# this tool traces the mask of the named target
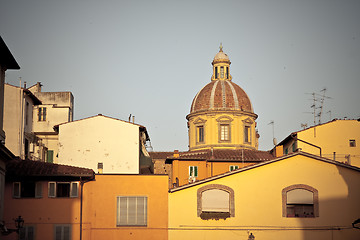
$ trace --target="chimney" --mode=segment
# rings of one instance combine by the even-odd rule
[[[174,157],[175,158],[179,158],[179,151],[178,150],[174,150],[173,158]]]
[[[279,157],[283,156],[283,145],[278,145],[277,147],[276,145],[275,152],[275,157]]]
[[[97,165],[98,169],[98,173],[101,174],[103,173],[103,163],[102,162],[98,162],[98,167]]]
[[[37,82],[36,85],[36,92],[41,92],[41,86],[42,88],[41,82]]]

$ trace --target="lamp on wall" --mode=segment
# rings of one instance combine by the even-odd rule
[[[248,240],[255,240],[255,237],[251,232],[248,238]]]
[[[20,229],[23,228],[24,223],[24,219],[20,216],[18,216],[15,220],[14,218],[15,224],[16,229],[9,229],[6,227],[4,222],[0,222],[0,230],[2,235],[8,235],[12,233],[12,232],[16,232],[19,233]]]

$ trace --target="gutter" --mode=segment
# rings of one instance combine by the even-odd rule
[[[83,181],[81,176],[80,179],[80,184],[81,188],[80,199],[80,238],[78,239],[82,240],[82,233],[83,217],[83,192],[84,184],[91,181],[95,180],[95,176],[93,174],[93,178],[92,178],[88,180]]]
[[[318,146],[310,143],[306,141],[302,140],[297,137],[297,134],[291,134],[291,137],[295,140],[302,142],[314,147],[319,149],[320,153],[320,157],[322,157],[322,151],[321,147]]]

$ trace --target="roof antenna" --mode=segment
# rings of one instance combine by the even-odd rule
[[[275,147],[277,145],[277,141],[274,135],[274,120],[271,120],[269,124],[267,125],[272,125],[272,129],[273,139],[273,143]]]

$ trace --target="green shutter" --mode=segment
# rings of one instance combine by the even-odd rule
[[[47,153],[47,162],[52,163],[53,163],[53,150],[48,150]]]
[[[198,167],[196,166],[194,166],[194,170],[195,172],[194,176],[197,177],[198,175]]]

